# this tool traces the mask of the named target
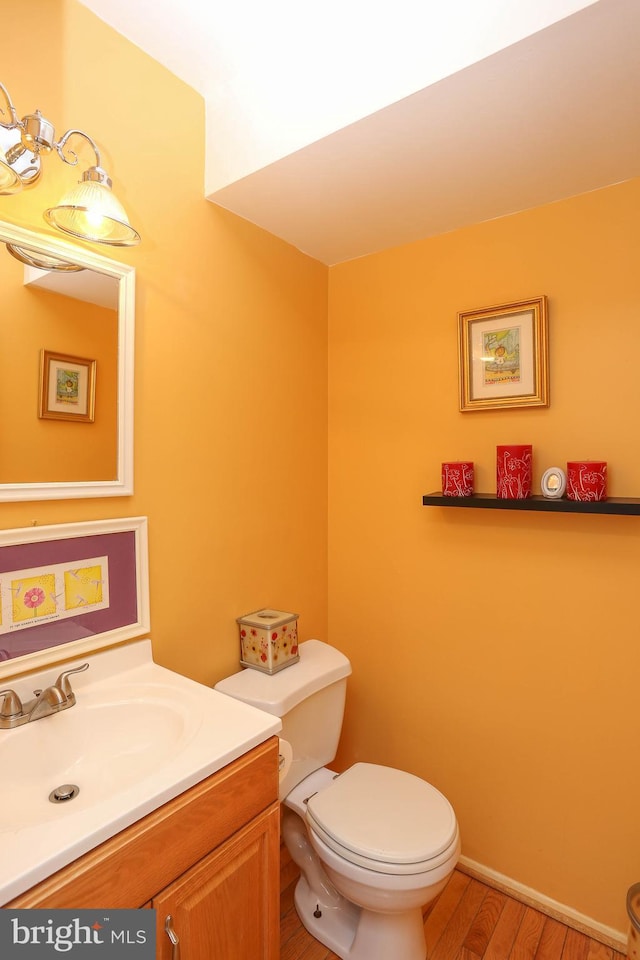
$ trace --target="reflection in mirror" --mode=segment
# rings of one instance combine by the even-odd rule
[[[133,374],[134,268],[58,240],[0,223],[0,256],[0,280],[3,304],[0,399],[3,427],[0,445],[0,500],[30,500],[123,495],[132,493],[133,459]],[[90,407],[92,418],[85,414]]]

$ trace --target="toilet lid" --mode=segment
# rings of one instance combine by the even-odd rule
[[[458,831],[455,814],[448,800],[432,785],[409,773],[380,765],[357,763],[333,781],[331,785],[309,798],[307,805],[307,819],[310,827],[329,847],[346,859],[366,866],[370,860],[373,870],[376,863],[401,866],[415,866],[417,872],[433,868],[451,854],[451,848],[457,843]]]

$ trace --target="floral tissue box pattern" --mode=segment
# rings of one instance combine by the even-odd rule
[[[269,608],[264,608],[236,619],[240,629],[241,665],[272,674],[296,662],[299,658],[298,651],[297,614],[280,611]]]

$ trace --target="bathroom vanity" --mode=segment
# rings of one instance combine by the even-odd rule
[[[180,955],[191,960],[277,960],[279,953],[279,877],[278,738],[273,736],[261,744],[25,892],[5,905],[11,908],[112,908],[151,907],[157,910],[157,960],[172,960]]]
[[[3,581],[18,599],[3,608],[5,658],[0,664],[0,764],[8,789],[0,806],[0,847],[4,866],[0,876],[0,907],[97,910],[97,923],[115,909],[155,909],[157,920],[157,959],[165,960],[277,960],[279,948],[279,719],[154,663],[150,639],[139,636],[148,630],[148,585],[145,517],[0,532],[0,554],[5,548]],[[16,644],[34,644],[25,652]]]

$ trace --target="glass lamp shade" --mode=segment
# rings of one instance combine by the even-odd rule
[[[130,224],[125,210],[106,184],[93,181],[83,180],[62,198],[58,205],[45,211],[44,216],[47,222],[64,232],[78,238],[116,246],[130,246],[140,242],[140,235]]]
[[[4,151],[0,148],[0,195],[11,195],[19,192],[22,188],[22,182],[20,177],[16,171],[8,164]]]
[[[52,271],[69,273],[83,271],[84,267],[49,255],[44,253],[37,252],[16,244],[6,243],[6,249],[14,258],[27,265],[40,270]]]

